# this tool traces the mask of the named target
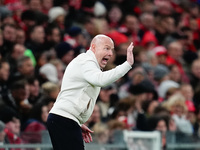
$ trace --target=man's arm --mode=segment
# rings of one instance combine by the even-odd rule
[[[127,49],[127,61],[120,65],[119,65],[115,68],[108,71],[105,71],[103,72],[96,67],[96,62],[92,60],[86,60],[85,64],[83,64],[82,69],[81,71],[85,79],[86,80],[91,84],[97,86],[102,87],[110,84],[114,82],[126,74],[131,68],[131,66],[134,62],[133,52],[132,52],[134,45],[133,47],[133,43],[131,43]]]

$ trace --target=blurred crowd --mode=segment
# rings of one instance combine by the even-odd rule
[[[79,54],[85,52],[89,49],[91,39],[98,34],[104,34],[112,38],[115,44],[115,52],[104,71],[109,70],[122,63],[126,60],[126,50],[131,41],[134,43],[134,54],[135,62],[131,70],[126,76],[117,81],[113,84],[102,88],[92,115],[86,124],[88,127],[95,131],[94,140],[99,143],[114,143],[114,131],[119,130],[160,131],[162,135],[162,144],[164,150],[166,143],[166,132],[178,132],[199,137],[200,135],[200,8],[200,0],[0,0],[0,144],[5,143],[17,144],[24,143],[41,143],[41,138],[40,133],[46,129],[45,123],[49,112],[58,95],[64,71],[71,60]]]

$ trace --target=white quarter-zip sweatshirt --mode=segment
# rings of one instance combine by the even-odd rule
[[[70,62],[65,71],[62,82],[61,89],[54,105],[50,111],[50,113],[56,114],[73,120],[77,122],[80,125],[84,123],[88,120],[92,113],[98,96],[100,91],[100,88],[108,85],[114,82],[123,76],[131,69],[131,65],[127,61],[113,69],[103,72],[100,67],[94,54],[90,49],[86,52],[79,55]]]

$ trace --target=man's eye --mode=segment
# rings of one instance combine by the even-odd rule
[[[107,50],[109,50],[109,48],[104,48]]]

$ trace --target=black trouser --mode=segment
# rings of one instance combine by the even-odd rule
[[[72,120],[58,115],[52,114],[50,113],[48,117],[47,124],[48,129],[54,150],[84,150],[84,145],[83,141],[82,132],[80,127],[77,122],[76,122]]]

